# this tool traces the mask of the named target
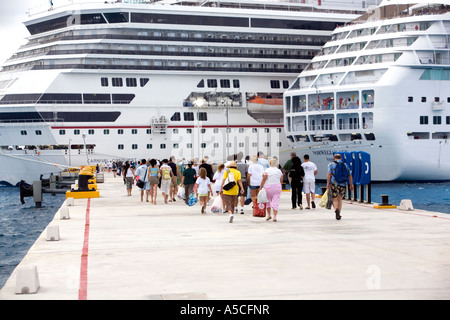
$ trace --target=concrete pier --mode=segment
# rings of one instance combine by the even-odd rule
[[[229,224],[227,214],[201,214],[199,204],[189,207],[179,200],[164,205],[160,189],[156,205],[140,201],[139,188],[134,187],[132,196],[128,198],[122,179],[105,173],[105,183],[99,185],[100,199],[74,199],[74,206],[69,207],[70,219],[62,220],[58,211],[49,226],[59,226],[60,241],[47,241],[45,229],[1,290],[0,300],[35,300],[58,299],[64,300],[105,299],[181,300],[188,299],[232,300],[349,299],[450,299],[450,215],[417,210],[404,212],[398,209],[374,209],[373,205],[345,202],[340,222],[335,219],[333,211],[318,207],[310,210],[291,210],[290,192],[283,192],[278,220],[274,222],[252,216],[251,206],[246,206],[244,215],[236,214],[234,222]],[[32,294],[15,294],[17,268],[36,265],[40,284],[39,292]]]

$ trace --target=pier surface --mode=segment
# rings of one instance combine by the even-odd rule
[[[85,299],[146,299],[150,300],[217,299],[231,300],[262,299],[450,299],[450,215],[416,210],[374,209],[372,205],[345,201],[341,220],[337,221],[332,210],[317,207],[311,210],[291,210],[290,192],[283,192],[277,223],[252,216],[251,205],[245,207],[245,214],[236,214],[233,224],[228,222],[228,215],[209,213],[201,215],[199,204],[189,208],[182,200],[165,204],[158,188],[158,205],[140,202],[139,189],[134,187],[132,196],[128,198],[122,179],[105,173],[105,183],[99,185],[100,199],[75,199],[75,206],[69,207],[70,220],[60,220],[59,211],[49,226],[59,225],[60,241],[47,241],[45,229],[1,290],[0,299],[6,300]],[[18,268],[24,266],[37,266],[40,288],[36,294],[15,294],[16,276]]]

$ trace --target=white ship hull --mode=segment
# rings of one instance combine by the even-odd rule
[[[450,32],[450,14],[445,6],[431,9],[420,15],[406,14],[406,7],[394,7],[394,11],[400,9],[401,17],[386,20],[378,19],[337,29],[334,40],[324,46],[323,55],[314,59],[309,70],[304,71],[299,77],[300,89],[290,89],[285,94],[285,123],[290,146],[300,155],[309,154],[312,161],[318,165],[318,179],[326,179],[327,166],[333,159],[333,152],[362,151],[370,153],[372,168],[371,175],[372,181],[437,181],[450,180],[450,58],[447,44]]]

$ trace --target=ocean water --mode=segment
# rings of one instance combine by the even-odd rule
[[[0,289],[4,284],[14,269],[20,262],[27,252],[50,222],[65,200],[64,195],[51,196],[50,194],[43,194],[42,208],[36,208],[32,198],[25,198],[26,202],[23,206],[20,202],[19,188],[0,186]],[[390,204],[398,205],[402,199],[411,199],[414,208],[450,214],[450,182],[434,183],[376,183],[372,184],[372,203],[381,203],[380,195],[388,194]],[[321,193],[320,188],[326,184],[317,182],[317,193]]]
[[[50,194],[43,194],[42,208],[36,208],[33,198],[29,197],[25,198],[25,204],[20,203],[20,190],[16,187],[0,186],[0,288],[3,286],[16,266],[17,266],[40,235],[48,225],[65,200],[65,194],[57,194],[55,197]]]
[[[398,206],[403,199],[407,199],[411,200],[414,208],[424,210],[443,213],[450,214],[450,182],[397,182],[393,183],[372,183],[371,192],[371,203],[382,203],[381,195],[389,195],[389,203]],[[326,186],[326,183],[317,183],[318,188]]]

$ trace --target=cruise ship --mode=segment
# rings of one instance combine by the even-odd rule
[[[260,151],[269,156],[283,157],[283,151],[288,149],[283,123],[283,94],[331,36],[336,26],[342,26],[367,11],[370,1],[297,0],[281,1],[248,0],[112,1],[67,1],[63,5],[55,0],[43,8],[29,10],[29,18],[24,23],[30,34],[28,41],[7,60],[0,73],[0,181],[15,185],[21,180],[32,182],[40,177],[72,167],[88,164],[94,165],[116,160],[163,159],[173,155],[178,159],[200,158],[207,155],[212,162],[222,162],[239,152],[250,156]]]
[[[326,179],[327,164],[333,161],[333,152],[368,152],[371,158],[371,181],[433,181],[450,180],[450,5],[449,1],[427,1],[383,0],[379,6],[371,9],[365,14],[351,22],[334,30],[331,40],[327,43],[284,94],[285,131],[291,148],[299,154],[309,154],[311,159],[318,167],[318,179]]]

